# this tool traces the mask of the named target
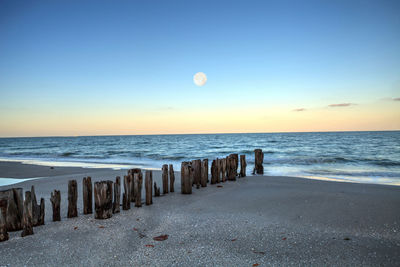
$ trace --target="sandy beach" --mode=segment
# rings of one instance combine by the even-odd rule
[[[127,170],[95,169],[38,166],[9,162],[0,162],[0,177],[17,178],[45,177],[12,185],[0,187],[0,191],[12,187],[21,187],[28,191],[31,185],[35,186],[37,198],[45,197],[46,211],[45,226],[34,227],[34,235],[21,238],[20,231],[10,233],[10,240],[0,243],[0,266],[186,266],[237,266],[296,265],[319,266],[323,265],[350,266],[395,266],[400,264],[400,187],[391,186],[320,181],[289,177],[247,176],[234,182],[221,183],[222,187],[212,185],[199,189],[193,188],[193,195],[180,195],[180,173],[176,171],[176,192],[153,199],[154,205],[122,211],[108,220],[95,220],[93,215],[82,215],[82,177],[91,176],[94,181],[105,180],[115,180],[116,176],[125,174]],[[69,179],[78,179],[78,218],[67,219],[67,184]],[[50,192],[55,189],[62,190],[61,222],[51,222]],[[164,241],[154,241],[153,237],[166,234],[170,237]],[[160,171],[153,171],[153,178],[158,184],[161,180]]]

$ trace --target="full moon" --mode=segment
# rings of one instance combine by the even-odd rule
[[[207,77],[205,73],[201,72],[196,73],[193,77],[193,79],[194,83],[198,86],[202,86],[205,85],[207,81]]]

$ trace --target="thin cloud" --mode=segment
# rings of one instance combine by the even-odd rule
[[[327,106],[330,107],[346,107],[354,105],[357,105],[353,103],[339,103],[337,104],[331,104]]]
[[[306,111],[306,109],[304,108],[299,108],[292,110],[295,112],[299,112]]]
[[[393,98],[393,101],[400,101],[400,97],[396,98]]]

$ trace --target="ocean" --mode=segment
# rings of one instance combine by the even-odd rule
[[[196,159],[224,157],[232,153],[245,154],[248,165],[247,171],[249,175],[254,165],[254,149],[261,148],[264,153],[264,166],[266,175],[292,176],[305,178],[383,184],[400,185],[400,131],[383,131],[381,132],[324,132],[302,133],[268,133],[161,135],[102,136],[56,137],[9,138],[0,138],[0,160],[7,161],[20,161],[28,163],[51,166],[78,166],[94,168],[102,167],[119,168],[128,168],[135,167],[155,169],[160,169],[163,164],[174,164],[174,170],[180,170],[180,162]]]

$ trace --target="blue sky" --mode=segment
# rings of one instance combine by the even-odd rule
[[[57,111],[61,118],[73,118],[91,110],[98,110],[100,114],[121,111],[139,115],[163,113],[167,110],[176,110],[180,112],[199,112],[203,109],[221,111],[240,105],[244,108],[277,106],[291,110],[296,108],[317,109],[333,103],[355,103],[359,105],[374,103],[382,99],[400,97],[400,1],[168,1],[0,1],[0,107],[5,128],[9,126],[4,117],[15,117],[15,124],[35,113],[39,114],[34,119],[45,121],[48,114]],[[196,87],[191,80],[197,71],[206,72],[209,82],[203,87]],[[18,135],[17,131],[8,134]]]

